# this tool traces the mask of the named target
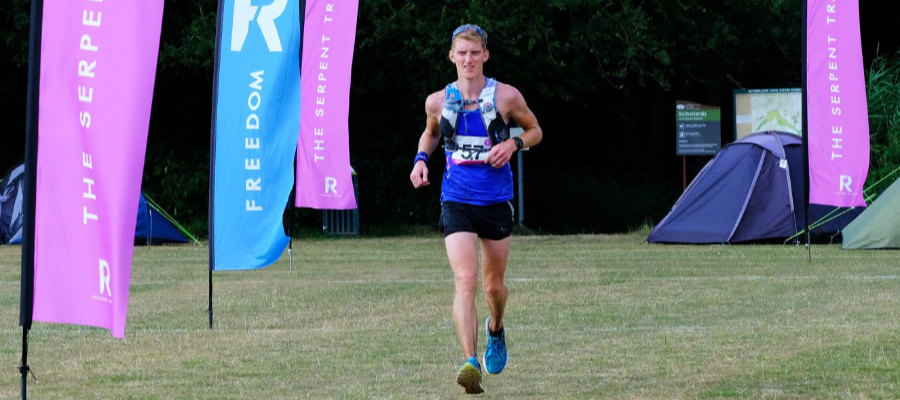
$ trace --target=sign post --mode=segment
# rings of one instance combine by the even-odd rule
[[[516,152],[517,164],[517,170],[518,212],[518,222],[521,227],[524,227],[524,164],[523,160],[524,154],[523,152],[530,149],[527,147]],[[524,129],[519,127],[510,128],[510,137],[517,137],[523,133],[524,133]]]
[[[709,155],[714,155],[721,149],[721,113],[719,107],[709,106],[687,101],[676,100],[676,156],[683,156],[683,190],[687,187],[687,170],[686,156]]]

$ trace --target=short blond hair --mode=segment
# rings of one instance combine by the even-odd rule
[[[476,25],[470,24],[465,24],[458,27],[453,33],[451,40],[451,50],[453,47],[457,39],[462,39],[474,42],[480,43],[484,49],[487,49],[487,34],[483,29]]]

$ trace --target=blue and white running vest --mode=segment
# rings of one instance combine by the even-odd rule
[[[446,164],[442,184],[442,201],[452,201],[477,205],[489,205],[511,200],[513,196],[513,184],[511,168],[508,163],[499,169],[483,162],[493,145],[508,139],[509,131],[495,105],[496,80],[486,77],[486,84],[479,95],[479,110],[463,110],[463,98],[456,82],[449,84],[445,89],[445,101],[441,119],[441,133],[444,138],[444,145]]]

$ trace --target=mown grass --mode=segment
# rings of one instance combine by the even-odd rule
[[[900,397],[900,360],[898,252],[891,251],[842,251],[834,245],[814,245],[811,262],[804,247],[769,245],[723,246],[648,246],[641,235],[516,236],[507,277],[511,295],[507,317],[510,364],[504,374],[485,377],[485,399],[894,399]],[[294,398],[333,399],[422,399],[467,398],[453,380],[462,359],[450,316],[452,281],[440,236],[426,233],[417,237],[310,239],[294,242],[292,270],[286,254],[277,264],[257,271],[217,272],[214,276],[215,329],[207,329],[207,248],[190,246],[136,247],[126,340],[112,339],[106,330],[36,322],[29,336],[29,363],[38,381],[28,378],[31,398],[202,399]],[[21,330],[18,326],[20,247],[0,247],[0,306],[5,325],[0,348],[5,369],[0,386],[0,398],[19,397],[19,376],[15,368],[21,356]],[[483,299],[479,297],[478,310],[484,315]]]

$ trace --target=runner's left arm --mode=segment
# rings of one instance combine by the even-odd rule
[[[519,137],[523,143],[523,147],[529,147],[537,145],[542,139],[543,134],[536,117],[527,105],[524,98],[518,90],[513,86],[500,83],[498,88],[497,101],[499,107],[505,106],[506,110],[507,121],[510,119],[515,120],[524,131]],[[491,150],[485,161],[496,168],[499,168],[508,163],[514,153],[518,150],[515,141],[511,139],[495,145]]]

